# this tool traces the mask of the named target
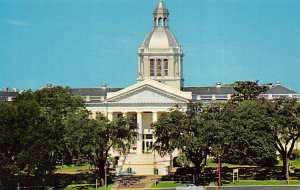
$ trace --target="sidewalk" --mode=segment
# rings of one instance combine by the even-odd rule
[[[160,177],[158,176],[130,176],[132,177],[128,177],[126,180],[120,181],[116,181],[112,187],[111,190],[132,189],[140,189],[151,188],[152,184],[156,181],[160,179]]]

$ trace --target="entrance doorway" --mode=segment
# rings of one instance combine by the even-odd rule
[[[153,141],[152,134],[144,134],[143,137],[143,152],[146,153],[151,153],[153,150]]]

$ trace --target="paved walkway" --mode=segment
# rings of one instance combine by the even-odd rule
[[[111,190],[131,189],[136,189],[143,188],[141,189],[147,188],[151,188],[151,185],[156,181],[160,179],[160,177],[156,176],[127,176],[129,177],[124,177],[119,179],[119,180],[114,183]]]
[[[300,190],[300,187],[296,186],[292,187],[294,186],[271,186],[265,187],[259,186],[261,187],[222,187],[222,190]],[[216,190],[216,188],[212,188],[208,187],[207,190]]]

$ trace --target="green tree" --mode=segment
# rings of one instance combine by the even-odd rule
[[[49,135],[52,131],[46,126],[47,118],[41,114],[39,105],[36,101],[32,100],[24,101],[5,103],[0,105],[1,114],[0,115],[0,122],[1,136],[0,147],[1,163],[3,160],[3,164],[1,164],[0,169],[7,174],[6,179],[9,179],[9,176],[20,173],[21,171],[25,171],[29,180],[31,174],[45,174],[46,172],[53,171],[55,163],[48,159],[51,154],[50,150],[53,148],[52,139],[49,139]]]
[[[157,150],[162,155],[173,152],[176,148],[190,160],[194,165],[196,169],[196,174],[198,177],[203,168],[206,164],[206,160],[207,156],[210,152],[210,148],[214,145],[219,134],[218,134],[220,125],[219,120],[220,108],[212,106],[208,107],[202,107],[202,105],[197,103],[190,103],[188,110],[185,113],[177,109],[162,116],[158,120],[158,121],[152,125],[155,129],[155,135],[157,138],[156,142],[159,146]]]
[[[276,155],[275,142],[271,133],[270,132],[270,128],[272,121],[268,111],[269,107],[269,102],[265,100],[246,100],[235,104],[226,104],[222,110],[222,126],[223,136],[220,140],[221,149],[220,150],[222,161],[227,163],[236,164],[259,165],[268,166],[272,166],[276,164]]]
[[[86,160],[90,159],[85,155],[88,155],[89,151],[88,150],[92,149],[93,145],[93,141],[90,136],[90,131],[92,127],[91,120],[91,113],[85,109],[78,109],[77,111],[73,112],[69,112],[63,120],[63,124],[65,127],[65,132],[63,136],[65,145],[64,144],[65,151],[63,152],[62,159],[62,164],[65,164],[69,165],[74,164],[74,159],[77,160]]]
[[[65,128],[62,122],[64,118],[69,112],[73,112],[79,108],[82,108],[83,102],[77,97],[73,97],[68,88],[58,87],[54,87],[52,88],[45,88],[34,92],[28,91],[18,95],[15,101],[1,103],[0,124],[1,136],[0,145],[0,149],[1,160],[6,164],[1,164],[0,168],[7,173],[13,174],[17,174],[22,171],[26,171],[29,180],[32,174],[38,175],[53,172],[55,169],[56,162],[61,156],[65,149],[65,142],[63,136],[65,132]]]
[[[11,102],[0,102],[0,189],[5,189],[7,184],[10,177],[11,176],[19,171],[19,169],[15,162],[14,156],[18,153],[18,142],[14,142],[16,141],[14,140],[19,138],[19,133],[17,129],[17,125],[15,125],[14,119],[15,117],[16,109]]]
[[[61,160],[63,156],[67,150],[66,144],[64,140],[64,134],[66,133],[66,129],[63,123],[63,119],[65,118],[67,114],[75,112],[79,109],[83,109],[83,102],[81,98],[76,96],[72,95],[68,87],[64,88],[59,86],[48,88],[43,88],[34,92],[28,91],[16,97],[15,103],[22,102],[29,102],[29,100],[33,100],[39,104],[41,114],[47,119],[44,123],[47,127],[48,133],[45,140],[47,140],[52,146],[47,149],[49,154],[47,159],[50,166],[54,169],[57,160]]]
[[[236,81],[234,87],[234,91],[235,89],[236,93],[232,95],[232,101],[237,101],[248,100],[257,99],[258,95],[266,91],[267,91],[268,87],[264,85],[262,85],[262,86],[258,84],[258,81],[252,82],[254,81]]]
[[[136,130],[138,126],[129,118],[117,118],[112,121],[108,121],[106,117],[98,113],[95,119],[91,119],[88,112],[84,110],[78,111],[80,112],[70,113],[66,118],[64,122],[66,126],[67,130],[65,137],[66,141],[68,145],[68,149],[71,155],[76,155],[81,158],[84,158],[90,160],[92,164],[96,166],[98,170],[97,172],[100,178],[103,180],[105,175],[105,166],[107,162],[109,155],[109,150],[112,149],[120,151],[122,154],[129,150],[131,143],[132,145],[137,136]]]
[[[270,110],[271,116],[273,120],[273,124],[271,128],[270,128],[274,138],[276,142],[276,149],[280,154],[283,160],[283,171],[285,179],[289,179],[289,160],[291,156],[295,144],[300,137],[300,104],[294,99],[279,99],[272,103],[272,106],[270,106]]]

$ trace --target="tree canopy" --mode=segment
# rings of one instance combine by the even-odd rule
[[[68,88],[56,87],[51,88],[44,88],[35,92],[27,91],[17,96],[14,102],[1,102],[0,105],[0,137],[0,151],[1,161],[0,170],[9,176],[21,172],[26,172],[28,176],[35,174],[35,175],[46,174],[55,170],[56,161],[60,158],[64,145],[63,135],[65,131],[62,123],[63,119],[67,113],[84,107],[81,99],[73,96]]]
[[[270,127],[270,131],[273,137],[276,142],[276,149],[280,154],[283,160],[283,170],[285,179],[289,179],[289,161],[296,142],[300,139],[300,103],[296,101],[298,100],[286,98],[282,98],[275,101],[271,104],[270,109],[270,114],[272,118],[272,126]]]
[[[252,100],[257,98],[259,94],[263,93],[263,92],[267,91],[268,87],[264,85],[260,85],[259,86],[258,81],[252,82],[254,81],[236,81],[234,85],[234,89],[236,92],[236,93],[232,95],[232,101],[233,101]]]
[[[176,149],[176,148],[190,160],[195,166],[197,174],[198,176],[206,164],[206,159],[210,152],[210,147],[212,147],[216,141],[216,137],[220,136],[218,134],[220,125],[218,120],[220,111],[218,107],[202,107],[202,105],[198,103],[190,103],[187,111],[183,112],[177,109],[166,114],[160,117],[157,122],[153,124],[155,131],[155,135],[157,138],[156,142],[159,146],[157,148],[158,152],[163,155],[167,153],[170,153]]]
[[[76,112],[72,112],[65,118],[64,122],[66,129],[65,139],[67,143],[68,151],[67,155],[74,156],[81,159],[90,160],[92,164],[96,166],[98,170],[99,177],[103,179],[105,170],[105,165],[109,156],[109,150],[113,149],[122,153],[125,153],[130,147],[133,143],[137,136],[136,130],[137,126],[130,118],[117,118],[112,121],[110,121],[105,117],[99,113],[98,113],[94,119],[90,118],[90,113],[85,110],[80,110]]]
[[[268,112],[269,102],[265,100],[246,100],[235,104],[229,104],[225,105],[222,111],[221,123],[223,134],[223,138],[220,139],[222,161],[227,163],[236,164],[259,165],[268,166],[272,166],[276,164],[276,155],[275,142],[271,133],[270,134],[271,118]]]
[[[37,175],[50,173],[54,171],[57,163],[61,161],[66,164],[72,164],[73,160],[89,160],[96,166],[101,177],[104,177],[104,169],[108,156],[108,152],[111,148],[124,153],[134,141],[136,137],[136,131],[137,125],[129,118],[120,118],[109,121],[102,114],[97,114],[96,118],[91,118],[91,113],[84,108],[82,99],[71,94],[69,88],[57,87],[39,89],[35,92],[27,91],[21,94],[12,102],[1,102],[0,105],[0,172],[8,175],[12,175],[26,171],[28,176],[33,174]]]

